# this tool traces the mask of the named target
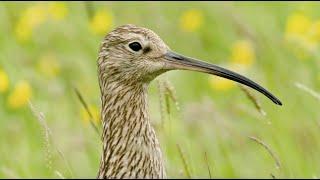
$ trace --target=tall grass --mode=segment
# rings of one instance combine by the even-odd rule
[[[156,129],[166,160],[167,173],[169,177],[178,178],[186,177],[217,178],[273,178],[320,177],[320,153],[319,131],[320,123],[319,98],[320,80],[319,41],[311,48],[312,52],[301,47],[305,42],[297,42],[291,43],[286,40],[286,30],[290,17],[301,14],[311,26],[320,19],[320,4],[315,2],[266,2],[262,3],[248,2],[93,2],[65,2],[68,11],[66,17],[60,20],[49,20],[33,29],[29,40],[22,42],[17,39],[15,28],[24,10],[36,4],[36,2],[0,2],[0,67],[9,75],[9,89],[0,95],[0,178],[31,178],[36,177],[59,178],[84,178],[95,177],[98,170],[101,150],[101,139],[96,137],[101,127],[90,124],[86,125],[81,118],[81,109],[90,104],[100,106],[100,93],[97,78],[97,56],[99,46],[104,34],[93,33],[90,28],[90,22],[99,10],[110,12],[112,19],[112,28],[127,23],[135,24],[152,29],[166,42],[171,49],[180,53],[226,67],[230,64],[232,44],[239,40],[250,40],[254,43],[255,61],[243,74],[261,84],[282,100],[284,105],[279,108],[262,95],[246,88],[234,86],[229,89],[217,89],[208,79],[209,75],[194,72],[178,71],[169,72],[150,84],[149,102],[151,120]],[[8,106],[7,100],[17,82],[23,79],[28,81],[32,88],[31,104],[14,110]],[[191,32],[181,28],[181,16],[191,10],[196,10],[202,13],[203,22],[200,28]],[[55,76],[48,76],[41,71],[39,64],[44,54],[52,54],[61,69]],[[266,119],[271,123],[256,120],[261,118]],[[78,88],[80,93],[75,94],[74,87]],[[93,113],[86,108],[91,119]],[[47,71],[54,67],[49,65]],[[158,128],[160,121],[162,128]]]

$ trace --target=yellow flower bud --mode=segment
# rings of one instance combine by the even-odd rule
[[[63,2],[53,2],[49,4],[49,10],[48,8],[49,13],[54,20],[61,20],[65,18],[68,13],[68,10],[66,4]]]
[[[111,28],[113,24],[113,20],[112,15],[111,13],[105,10],[100,10],[96,12],[90,23],[90,29],[96,34],[102,35],[106,33]]]
[[[20,81],[15,85],[14,89],[10,94],[7,100],[7,103],[10,108],[14,109],[19,108],[27,104],[32,95],[32,90],[30,84],[26,81]]]
[[[238,40],[240,41],[236,41],[232,46],[231,51],[231,58],[232,62],[246,66],[250,66],[254,63],[255,59],[255,51],[253,46],[251,42],[246,40]]]
[[[60,72],[60,64],[58,60],[54,56],[50,54],[45,54],[47,55],[42,56],[39,61],[37,65],[37,67],[40,73],[46,76],[51,78],[57,76]]]
[[[290,15],[287,20],[286,27],[286,37],[289,37],[302,36],[309,30],[311,25],[311,21],[309,17],[301,13],[295,13],[291,15]]]
[[[202,26],[203,22],[203,14],[200,10],[192,9],[193,10],[189,10],[183,13],[180,19],[180,28],[185,31],[192,32],[193,32],[197,30]]]

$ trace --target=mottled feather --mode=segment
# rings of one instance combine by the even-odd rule
[[[154,130],[151,125],[148,113],[148,104],[147,97],[148,85],[151,80],[159,74],[164,73],[162,62],[158,62],[157,58],[164,53],[168,48],[156,34],[150,30],[132,25],[125,25],[117,28],[109,33],[104,39],[101,45],[98,60],[98,71],[102,105],[101,118],[103,121],[103,135],[102,133],[103,149],[98,178],[165,178],[166,176],[161,150]],[[127,44],[133,41],[138,41],[149,51],[142,51],[138,53],[132,52],[128,49]]]

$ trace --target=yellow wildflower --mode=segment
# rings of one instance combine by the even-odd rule
[[[51,54],[47,54],[43,56],[42,56],[39,61],[37,65],[37,67],[40,73],[48,77],[53,77],[57,76],[60,72],[60,64],[55,57]]]
[[[90,23],[90,29],[96,34],[100,34],[98,35],[104,34],[112,27],[113,23],[113,19],[112,15],[109,11],[103,10],[98,10],[94,15]]]
[[[93,117],[93,119],[92,119],[95,124],[101,123],[100,122],[100,113],[97,107],[98,106],[91,105],[90,104],[88,108],[91,113]],[[87,125],[89,122],[90,124],[90,117],[88,113],[85,109],[86,108],[82,108],[81,111],[81,115],[83,122]]]
[[[4,71],[0,69],[0,93],[2,93],[6,92],[9,86],[9,80],[8,76]]]
[[[320,40],[320,21],[311,22],[313,21],[307,16],[302,13],[295,13],[288,17],[288,18],[286,26],[286,30],[285,34],[286,39],[289,43],[290,47],[295,55],[301,60],[309,59],[309,57],[310,57],[317,52],[317,47]]]
[[[21,17],[21,21],[22,20],[28,23],[29,26],[32,27],[32,28],[37,26],[44,22],[47,18],[47,9],[45,5],[43,4],[35,4],[35,5],[28,7],[23,13]]]
[[[61,20],[65,18],[68,12],[68,10],[66,4],[63,2],[53,2],[49,4],[49,8],[48,11],[51,16],[54,20]]]
[[[235,84],[235,83],[230,80],[220,77],[214,76],[209,76],[209,82],[211,86],[213,89],[221,91],[225,91],[233,88]]]
[[[189,32],[193,32],[197,30],[202,26],[203,22],[203,14],[200,10],[192,9],[183,13],[180,19],[180,28],[185,31]]]
[[[15,27],[15,31],[14,31],[16,36],[19,41],[24,41],[29,40],[32,34],[32,31],[35,27],[39,25],[45,21],[47,17],[47,11],[46,7],[42,4],[38,4],[30,6],[28,8],[23,11]]]
[[[29,99],[31,98],[32,94],[32,90],[30,84],[26,81],[20,81],[15,85],[14,89],[9,96],[7,100],[7,103],[10,108],[14,109],[19,108],[27,104]]]
[[[294,13],[288,17],[286,25],[286,37],[297,37],[302,36],[309,30],[311,25],[311,21],[309,17],[301,13]]]
[[[231,50],[231,58],[232,62],[246,66],[250,66],[254,63],[255,59],[255,51],[253,46],[251,42],[247,40],[240,40],[233,43]]]
[[[26,41],[31,38],[32,33],[32,29],[25,21],[21,20],[17,23],[17,24],[15,28],[15,34],[18,41],[22,42]]]

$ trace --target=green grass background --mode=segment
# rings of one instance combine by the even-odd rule
[[[168,79],[174,87],[177,95],[180,110],[176,110],[174,103],[170,101],[171,113],[164,118],[164,128],[156,128],[166,160],[168,177],[179,178],[186,177],[183,162],[177,148],[177,143],[181,148],[192,178],[193,177],[209,178],[208,163],[212,177],[237,178],[269,178],[273,175],[278,178],[320,178],[320,101],[295,86],[294,82],[300,82],[316,91],[320,92],[320,64],[319,53],[304,60],[299,59],[284,42],[284,31],[287,17],[294,12],[301,11],[314,19],[320,18],[320,4],[316,2],[308,3],[271,2],[265,3],[240,2],[235,3],[208,2],[93,2],[92,9],[106,8],[113,13],[114,27],[129,23],[153,29],[174,51],[218,64],[228,62],[231,43],[239,39],[250,38],[244,29],[250,29],[256,42],[256,60],[254,66],[247,72],[247,76],[258,82],[279,97],[285,105],[278,107],[262,95],[252,91],[267,114],[265,117],[261,116],[252,103],[238,87],[228,91],[217,91],[210,88],[207,75],[193,72],[175,71],[162,75],[157,79]],[[91,33],[88,28],[88,14],[84,2],[67,2],[68,12],[67,18],[60,22],[49,22],[37,28],[30,41],[26,43],[18,43],[14,37],[13,28],[21,10],[35,3],[29,2],[20,3],[0,2],[0,65],[7,72],[12,83],[22,79],[29,80],[33,89],[33,96],[31,101],[37,110],[45,113],[45,119],[52,133],[52,140],[48,149],[45,144],[43,128],[28,106],[17,110],[10,110],[6,105],[5,95],[0,95],[0,178],[15,177],[29,178],[36,177],[59,178],[57,171],[64,177],[73,178],[95,177],[99,166],[101,149],[100,138],[92,127],[83,125],[80,115],[81,105],[72,88],[77,85],[89,104],[95,104],[100,108],[96,61],[98,48],[103,37]],[[61,65],[61,73],[55,79],[45,79],[35,68],[37,59],[46,52],[54,53]],[[193,8],[201,10],[204,15],[204,25],[199,31],[190,33],[182,31],[179,27],[179,18],[183,12]],[[150,87],[150,112],[153,123],[157,125],[161,120],[159,93],[155,80]],[[278,169],[274,160],[262,146],[247,137],[257,137],[267,144],[282,164]],[[57,147],[63,153],[64,159],[57,151]],[[209,161],[205,161],[205,151]]]

